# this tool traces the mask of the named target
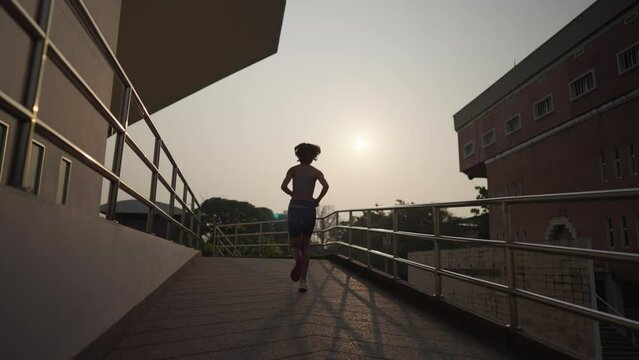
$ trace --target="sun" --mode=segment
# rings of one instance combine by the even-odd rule
[[[356,137],[353,143],[355,150],[359,151],[363,151],[368,147],[368,143],[367,139],[362,136],[357,136],[359,137]]]

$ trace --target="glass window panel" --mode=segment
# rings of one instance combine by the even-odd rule
[[[60,204],[66,204],[67,202],[69,182],[70,176],[71,166],[71,162],[64,158],[61,160],[58,181],[58,185],[56,198],[56,202]]]
[[[28,190],[34,194],[38,195],[40,190],[40,185],[42,173],[42,168],[44,156],[45,149],[44,145],[38,143],[34,141],[32,144],[27,177],[27,184]]]

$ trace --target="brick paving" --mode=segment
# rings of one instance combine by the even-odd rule
[[[328,260],[311,260],[308,280],[309,292],[298,293],[296,285],[289,280],[289,273],[294,261],[287,259],[222,258],[197,258],[184,272],[179,275],[162,296],[127,333],[106,359],[112,360],[123,359],[283,359],[287,358],[324,359],[517,359],[515,355],[506,353],[457,330],[438,316],[394,296],[376,284],[352,274]]]

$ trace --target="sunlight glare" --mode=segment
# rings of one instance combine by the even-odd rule
[[[367,142],[365,138],[361,136],[360,136],[356,138],[354,142],[354,148],[358,151],[364,151],[367,147]]]

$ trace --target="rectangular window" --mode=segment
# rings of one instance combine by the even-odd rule
[[[56,202],[60,204],[66,204],[67,202],[69,184],[71,167],[71,161],[63,157],[61,161],[60,166],[58,180],[58,185],[57,189]]]
[[[537,120],[551,113],[554,109],[552,94],[550,94],[534,104],[533,109],[534,120]]]
[[[619,149],[617,148],[614,149],[615,163],[615,173],[617,178],[621,178],[622,177],[621,170],[621,162],[620,158]]]
[[[629,238],[627,224],[626,217],[622,216],[620,220],[621,230],[621,238],[623,239],[624,247],[628,248],[630,246],[629,242]]]
[[[482,135],[482,145],[484,148],[495,143],[496,138],[495,135],[495,131],[493,128]]]
[[[628,151],[628,158],[630,174],[632,175],[636,175],[637,171],[636,156],[633,144],[629,144],[627,147]]]
[[[639,64],[639,43],[635,43],[635,44],[623,50],[617,54],[618,68],[620,75],[625,73],[632,69],[636,68]]]
[[[505,125],[506,135],[509,135],[521,129],[521,119],[519,114],[516,115],[510,118],[505,121]]]
[[[607,232],[607,238],[608,244],[610,248],[614,248],[614,244],[613,231],[612,219],[611,218],[607,218],[606,222]]]
[[[464,158],[468,158],[469,156],[473,155],[475,150],[474,143],[473,141],[472,141],[463,146],[463,154]]]
[[[601,179],[603,183],[607,182],[606,165],[606,157],[604,152],[603,151],[600,155],[600,167]]]
[[[0,181],[2,178],[3,171],[4,165],[4,161],[8,131],[8,124],[4,123],[5,122],[0,121]]]
[[[42,170],[45,152],[45,146],[33,140],[29,161],[29,166],[27,176],[27,190],[33,194],[38,195],[40,191],[40,185],[42,173]]]
[[[595,70],[591,70],[586,73],[575,79],[569,84],[570,94],[571,101],[575,100],[583,96],[596,88],[596,83],[594,71]]]

